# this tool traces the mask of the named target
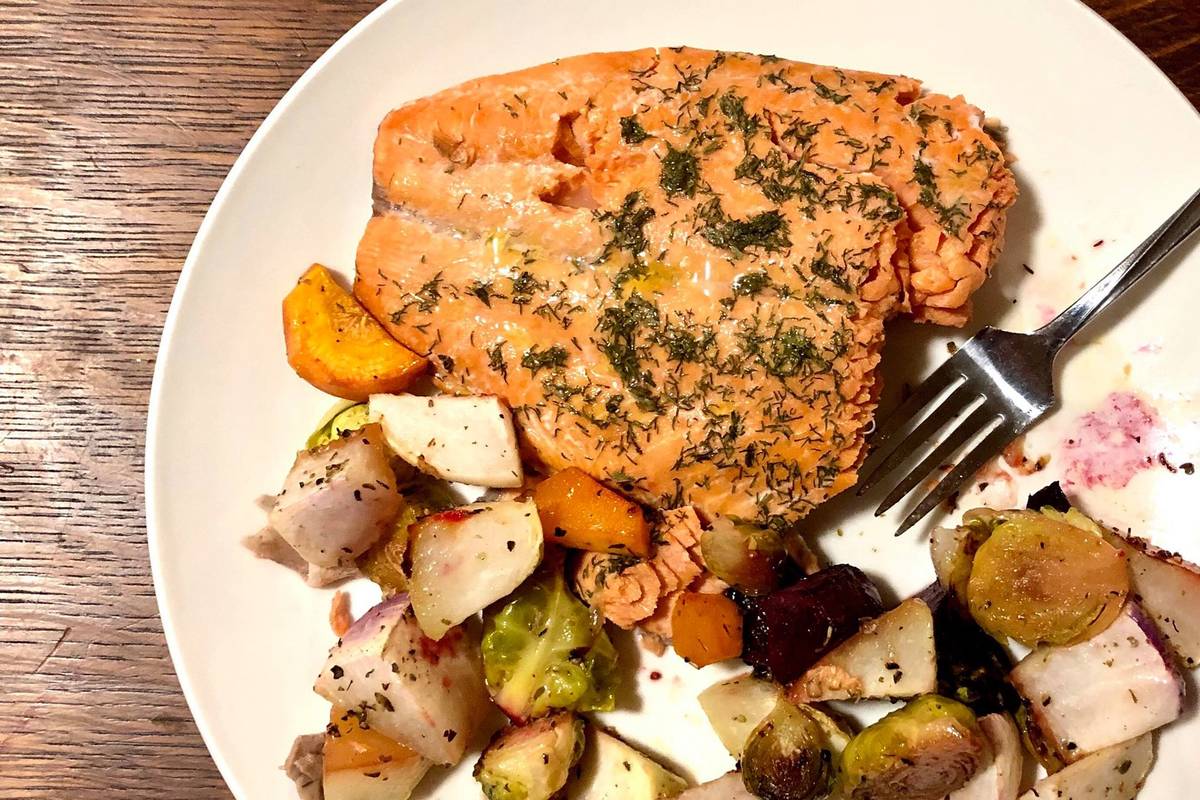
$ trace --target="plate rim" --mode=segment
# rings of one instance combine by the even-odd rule
[[[194,236],[173,291],[156,352],[145,427],[143,484],[146,536],[155,600],[171,664],[190,713],[207,751],[230,792],[239,800],[246,800],[246,793],[214,737],[205,711],[196,700],[190,667],[182,656],[182,643],[167,597],[170,591],[163,577],[164,524],[160,520],[160,502],[154,487],[160,468],[157,454],[167,357],[177,331],[182,305],[216,220],[238,180],[280,119],[327,64],[358,40],[365,31],[406,1],[386,0],[353,25],[326,49],[293,83],[264,118],[237,157],[214,195]],[[1084,12],[1081,19],[1128,51],[1162,83],[1171,90],[1175,102],[1180,103],[1200,122],[1200,112],[1161,68],[1128,37],[1083,0],[1058,0]]]

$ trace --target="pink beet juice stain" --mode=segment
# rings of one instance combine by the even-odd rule
[[[1160,423],[1157,411],[1134,392],[1112,392],[1098,408],[1081,416],[1074,433],[1062,443],[1066,465],[1064,485],[1069,486],[1124,488],[1137,472],[1154,465],[1155,439]]]

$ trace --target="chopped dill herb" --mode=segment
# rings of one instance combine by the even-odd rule
[[[490,369],[500,374],[503,379],[507,382],[507,364],[504,357],[502,342],[497,342],[494,346],[486,351],[489,358],[488,365]]]
[[[390,319],[393,324],[400,324],[410,307],[416,306],[419,311],[427,313],[433,310],[438,304],[441,298],[441,290],[443,282],[442,272],[438,272],[435,276],[425,283],[414,293],[410,293],[409,298],[399,309],[391,314]]]
[[[517,305],[526,305],[532,300],[532,296],[535,292],[547,290],[548,286],[544,281],[540,281],[531,273],[523,270],[513,281],[511,301]]]
[[[490,281],[483,281],[477,280],[467,286],[467,292],[476,297],[487,307],[491,308],[492,284]]]
[[[601,258],[605,259],[619,251],[625,251],[637,258],[643,254],[647,246],[644,227],[656,214],[655,210],[643,204],[640,192],[635,191],[627,194],[620,209],[616,211],[607,211],[597,214],[596,218],[608,226],[611,232],[611,238],[605,245]]]
[[[968,166],[973,166],[975,163],[982,162],[989,165],[999,158],[999,154],[994,150],[990,148],[981,140],[977,140],[974,148],[972,152],[959,157]]]
[[[821,355],[814,341],[798,327],[783,328],[771,339],[768,353],[759,355],[760,361],[765,371],[776,377],[787,378],[799,375],[808,375],[828,369],[828,365]]]
[[[935,123],[941,120],[939,116],[928,110],[924,106],[913,105],[910,109],[909,116],[920,128],[923,135],[927,134],[930,126]]]
[[[686,362],[701,362],[706,352],[715,346],[716,338],[715,332],[712,328],[706,327],[697,335],[677,325],[667,324],[655,338],[656,343],[663,347],[667,354],[669,360],[681,363]]]
[[[534,345],[526,351],[521,360],[521,366],[529,370],[536,375],[538,371],[543,369],[558,368],[565,366],[568,354],[565,348],[559,345],[554,345],[544,350],[539,350],[538,345]]]
[[[620,485],[633,485],[637,480],[631,476],[622,469],[620,469],[609,474],[609,480]]]
[[[829,260],[827,253],[821,252],[819,256],[813,260],[810,268],[813,274],[827,280],[839,289],[850,293],[853,289],[845,269]]]
[[[829,87],[819,82],[814,79],[810,79],[814,86],[815,91],[818,96],[837,104],[841,104],[850,98],[850,94],[839,94]]]
[[[914,179],[921,188],[919,202],[936,215],[942,227],[957,234],[967,219],[967,212],[962,203],[958,202],[948,205],[942,203],[939,194],[935,176],[931,166],[926,163],[919,153],[914,160]]]
[[[660,318],[657,306],[635,293],[620,305],[606,308],[597,323],[598,347],[642,410],[655,411],[659,409],[659,403],[655,395],[656,386],[652,375],[642,362],[649,357],[649,345],[639,341],[639,332],[644,328],[655,329],[659,328]]]
[[[786,220],[779,210],[764,211],[744,219],[733,219],[727,216],[721,206],[719,198],[714,198],[698,210],[698,216],[704,223],[699,234],[716,247],[741,253],[751,248],[759,248],[767,252],[779,251],[790,247],[789,228]]]
[[[699,163],[695,155],[687,150],[678,150],[668,144],[666,154],[663,158],[661,164],[660,185],[669,197],[682,194],[690,198],[695,195],[700,179]]]
[[[791,94],[802,91],[803,87],[796,86],[785,76],[783,69],[773,73],[769,73],[765,76],[765,80],[770,83],[783,89],[787,94]]]
[[[620,123],[621,137],[624,143],[629,144],[639,144],[652,136],[642,127],[635,114],[630,115],[620,118]]]
[[[808,122],[802,119],[797,119],[786,127],[781,136],[781,140],[794,142],[797,146],[807,146],[818,132],[824,123],[823,121],[815,122]]]
[[[773,202],[779,203],[798,197],[815,204],[823,204],[823,195],[826,188],[823,181],[814,173],[806,169],[803,161],[788,159],[776,148],[763,158],[749,151],[735,169],[735,178],[749,180],[758,185],[764,196]]]
[[[542,379],[543,389],[548,397],[560,403],[566,403],[572,398],[582,393],[582,389],[569,383],[562,372],[557,371]]]
[[[754,136],[759,126],[759,121],[757,117],[748,113],[745,109],[745,98],[739,96],[731,89],[721,96],[719,100],[719,107],[722,113],[728,118],[732,125],[748,139]]]
[[[890,88],[895,87],[895,80],[890,78],[875,83],[868,81],[869,88],[868,90],[870,93],[878,95]]]

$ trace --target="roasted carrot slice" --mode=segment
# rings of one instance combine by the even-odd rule
[[[723,595],[703,593],[685,592],[678,597],[672,615],[672,643],[677,653],[695,666],[700,667],[739,656],[742,651],[742,620],[740,611],[736,603]]]
[[[566,547],[597,552],[648,557],[650,549],[650,530],[641,508],[636,504],[604,486],[578,468],[569,468],[554,475],[539,484],[534,491],[534,501],[538,508],[546,539]]]
[[[371,393],[398,393],[409,387],[427,366],[426,360],[393,339],[379,323],[365,311],[349,292],[341,287],[325,267],[314,263],[283,301],[283,322],[289,363],[300,376],[317,388],[336,396],[355,401],[365,401]]]

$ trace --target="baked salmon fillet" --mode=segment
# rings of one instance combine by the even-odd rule
[[[513,407],[524,445],[551,471],[574,465],[664,508],[691,504],[708,514],[724,514],[775,526],[792,524],[821,502],[853,484],[878,394],[877,372],[886,318],[902,313],[937,323],[962,324],[1002,244],[1006,212],[1017,192],[1002,150],[983,128],[983,113],[961,99],[925,93],[914,79],[828,68],[763,56],[679,48],[581,56],[464,84],[399,108],[383,120],[374,149],[374,213],[358,248],[355,294],[399,341],[431,357],[439,386],[449,392],[499,395]]]

